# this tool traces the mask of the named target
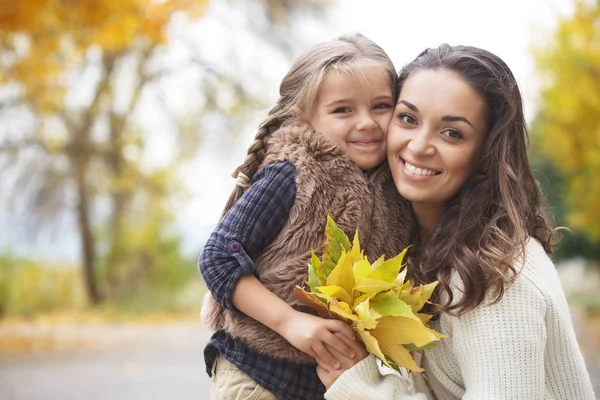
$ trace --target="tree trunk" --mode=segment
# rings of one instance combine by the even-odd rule
[[[77,214],[80,237],[85,284],[88,296],[92,304],[99,304],[101,300],[96,279],[94,266],[95,256],[95,245],[90,222],[89,199],[85,179],[87,164],[83,156],[78,156],[76,162],[76,183],[78,195]]]
[[[109,228],[110,235],[109,239],[109,253],[107,262],[108,274],[108,279],[112,295],[120,296],[121,288],[127,282],[123,282],[127,275],[127,271],[123,271],[124,267],[122,261],[124,255],[122,243],[124,213],[128,196],[127,190],[119,185],[111,195],[112,205],[112,212],[110,217]],[[122,131],[115,128],[114,123],[111,119],[110,151],[108,155],[108,162],[112,175],[112,179],[117,180],[121,179],[123,174],[123,162],[121,140]]]

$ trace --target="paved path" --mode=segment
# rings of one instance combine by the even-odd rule
[[[131,327],[116,328],[117,335],[125,337],[122,342],[113,343],[106,347],[63,351],[42,355],[0,356],[0,400],[43,400],[47,399],[74,400],[86,400],[191,399],[200,400],[209,398],[209,379],[204,371],[202,351],[209,336],[197,323],[178,323],[171,327],[166,326],[141,328]]]
[[[157,399],[200,400],[209,399],[210,380],[204,371],[202,350],[210,335],[197,322],[179,322],[169,325],[147,326],[67,326],[62,328],[60,337],[102,337],[106,343],[96,347],[17,356],[0,356],[0,400],[153,400]],[[582,348],[586,353],[587,362],[596,391],[600,399],[600,356],[597,331],[581,320],[579,313],[572,312]],[[35,328],[30,334],[35,334],[40,328]]]

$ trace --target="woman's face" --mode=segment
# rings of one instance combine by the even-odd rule
[[[414,208],[417,204],[440,210],[446,202],[458,193],[468,179],[479,156],[487,131],[487,108],[483,98],[458,74],[446,69],[426,69],[415,72],[406,80],[399,96],[388,132],[387,141],[388,160],[396,186],[400,194],[413,203]]]

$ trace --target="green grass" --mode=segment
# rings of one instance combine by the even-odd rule
[[[91,307],[86,296],[81,269],[74,265],[47,265],[35,261],[18,259],[9,254],[0,255],[0,317],[15,317],[26,318],[59,312],[92,312],[110,319],[127,319],[146,314],[151,315],[157,314],[187,315],[199,313],[202,298],[206,289],[198,274],[186,276],[187,280],[180,276],[176,276],[177,282],[173,284],[174,279],[167,274],[163,279],[166,284],[153,284],[144,289],[133,291],[131,295],[115,301],[109,301],[99,306]],[[159,276],[153,278],[160,282]]]

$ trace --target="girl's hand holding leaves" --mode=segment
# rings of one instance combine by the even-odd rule
[[[424,349],[445,337],[427,326],[430,315],[419,313],[432,294],[438,282],[425,285],[415,286],[409,281],[405,282],[406,270],[402,264],[407,249],[395,257],[385,261],[384,255],[371,264],[361,251],[357,231],[352,244],[342,230],[338,228],[329,215],[326,227],[326,243],[322,260],[313,253],[309,267],[309,278],[307,282],[309,291],[296,287],[295,294],[298,299],[316,311],[320,316],[342,320],[350,325],[364,344],[368,352],[374,354],[386,365],[396,370],[403,367],[415,372],[424,371],[413,361],[410,351]]]

